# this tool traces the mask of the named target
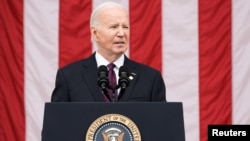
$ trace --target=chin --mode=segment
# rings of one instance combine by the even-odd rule
[[[123,46],[121,47],[116,48],[115,52],[118,53],[125,53],[127,49],[128,48]]]
[[[116,51],[115,54],[120,55],[124,54],[126,52],[124,51]]]

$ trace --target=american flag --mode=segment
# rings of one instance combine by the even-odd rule
[[[207,141],[207,124],[250,124],[250,23],[250,0],[112,0],[124,5],[129,12],[131,27],[131,43],[127,54],[130,58],[142,63],[147,64],[161,71],[166,85],[167,101],[176,102],[183,102],[186,141]],[[90,42],[89,21],[91,10],[99,4],[107,0],[0,0],[0,128],[0,141],[40,141],[43,121],[44,103],[49,102],[53,88],[57,69],[71,62],[88,56],[95,51],[95,46]]]

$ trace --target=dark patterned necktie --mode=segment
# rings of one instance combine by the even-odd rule
[[[116,88],[117,84],[116,75],[114,70],[115,64],[111,63],[107,65],[108,69],[108,76],[110,88],[109,90],[108,88],[108,92],[112,99],[111,101],[117,101],[118,95],[117,89]]]

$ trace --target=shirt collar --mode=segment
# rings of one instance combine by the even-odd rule
[[[98,67],[102,65],[108,66],[107,65],[111,62],[109,62],[100,54],[96,51],[96,55],[95,56],[97,63]],[[124,64],[125,56],[123,55],[121,55],[117,60],[113,62],[116,66],[118,68],[119,68]]]

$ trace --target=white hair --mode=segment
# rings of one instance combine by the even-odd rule
[[[99,17],[99,12],[103,9],[118,7],[120,7],[126,9],[121,4],[113,2],[105,2],[101,4],[94,9],[91,15],[90,20],[90,27],[96,27],[98,25],[99,21],[98,15]]]

